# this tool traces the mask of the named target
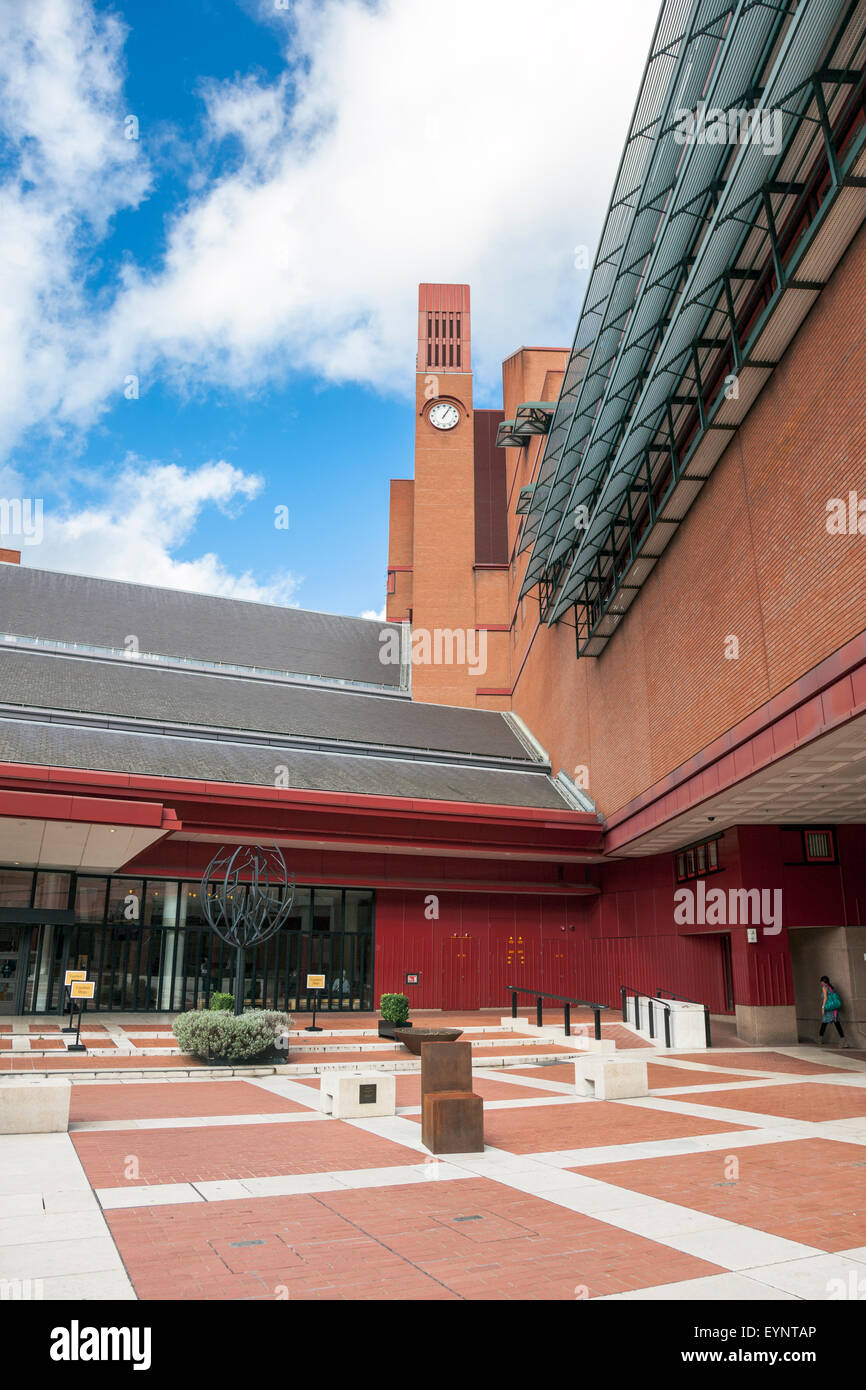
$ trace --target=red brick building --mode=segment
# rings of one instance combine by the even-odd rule
[[[65,969],[84,968],[97,984],[95,1008],[172,1010],[200,1005],[231,982],[233,966],[201,915],[202,874],[221,844],[279,843],[297,883],[291,920],[245,967],[250,1001],[303,1009],[307,970],[325,973],[328,1008],[373,1009],[382,991],[405,990],[414,1008],[504,1008],[509,985],[617,1005],[622,987],[673,992],[734,1016],[743,1039],[784,1042],[815,1033],[819,975],[833,977],[853,1036],[866,1033],[866,676],[864,302],[866,267],[866,137],[864,133],[864,1],[715,8],[690,0],[665,0],[572,348],[523,347],[504,362],[502,410],[474,408],[469,287],[426,284],[419,293],[414,477],[392,484],[386,624],[36,571],[0,552],[0,1012],[59,1010]]]
[[[743,1038],[792,1041],[812,1028],[818,976],[830,973],[862,1028],[866,991],[863,879],[866,803],[860,771],[866,751],[866,586],[864,582],[866,414],[866,271],[862,7],[802,5],[797,16],[767,7],[686,33],[673,4],[664,5],[572,350],[524,347],[503,363],[503,411],[494,463],[471,411],[471,379],[444,367],[438,390],[460,406],[460,420],[431,420],[437,341],[457,304],[468,322],[470,295],[466,286],[421,286],[415,482],[393,483],[388,615],[422,629],[471,625],[488,636],[486,671],[417,662],[412,673],[414,697],[512,711],[533,731],[556,771],[574,779],[602,820],[605,853],[589,873],[601,892],[584,906],[572,946],[571,988],[612,1002],[621,984],[675,991],[735,1014]],[[761,136],[737,143],[678,139],[675,116],[681,109],[730,111],[746,89],[760,92]],[[703,878],[708,887],[781,893],[781,920],[766,924],[738,897],[723,921],[676,922],[676,893]],[[480,529],[508,539],[491,566],[478,545]]]

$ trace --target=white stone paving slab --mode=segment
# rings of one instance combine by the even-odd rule
[[[243,1126],[263,1124],[279,1124],[327,1119],[319,1113],[296,1113],[276,1112],[246,1115],[229,1114],[198,1117],[180,1117],[150,1118],[139,1120],[106,1120],[73,1122],[70,1126],[70,1132],[83,1132],[99,1130],[118,1131],[157,1129],[204,1128],[219,1126]]]
[[[775,1262],[765,1267],[753,1267],[749,1272],[751,1277],[775,1288],[792,1294],[799,1298],[820,1301],[866,1300],[866,1262],[852,1259],[843,1253],[831,1254],[815,1250],[808,1258],[794,1259],[784,1262]]]
[[[106,1227],[105,1233],[96,1237],[46,1242],[31,1242],[0,1248],[0,1279],[10,1280],[31,1279],[45,1279],[57,1275],[72,1275],[108,1272],[120,1275],[122,1267],[116,1247]]]
[[[136,1301],[136,1295],[123,1268],[116,1270],[109,1270],[73,1275],[58,1275],[41,1280],[41,1296],[44,1301]]]
[[[601,1296],[597,1301],[734,1301],[742,1300],[796,1301],[797,1296],[761,1283],[752,1277],[733,1273],[727,1273],[626,1292]]]
[[[34,1213],[0,1219],[0,1247],[11,1247],[38,1242],[53,1241],[83,1240],[101,1236],[106,1232],[105,1222],[97,1206],[91,1211],[52,1213],[41,1210],[34,1219]]]
[[[191,1183],[178,1183],[174,1184],[147,1185],[119,1188],[108,1188],[96,1189],[96,1193],[104,1210],[110,1210],[141,1206],[164,1205],[204,1200]]]
[[[816,1256],[822,1253],[813,1247],[733,1222],[724,1222],[724,1228],[704,1229],[694,1232],[671,1233],[662,1240],[665,1245],[731,1270],[742,1270],[777,1264],[784,1261]]]

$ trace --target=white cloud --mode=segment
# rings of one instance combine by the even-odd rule
[[[264,479],[241,471],[221,459],[187,470],[172,464],[128,458],[122,469],[92,490],[86,506],[45,511],[42,544],[22,546],[22,562],[44,568],[116,579],[131,579],[160,587],[181,589],[258,601],[285,604],[293,602],[301,580],[287,571],[266,582],[257,581],[249,570],[237,576],[226,569],[215,553],[209,551],[187,561],[176,558],[175,551],[188,544],[205,509],[214,506],[231,516],[261,493]],[[9,473],[3,478],[8,496],[13,494]]]
[[[376,621],[382,623],[387,621],[385,604],[378,612],[374,610],[370,609],[363,611],[360,615],[363,619]]]
[[[0,226],[8,261],[6,326],[0,332],[4,360],[14,364],[1,388],[9,442],[31,422],[87,425],[134,371],[145,389],[160,379],[249,389],[294,369],[308,369],[330,381],[361,381],[381,390],[407,388],[414,370],[416,287],[420,280],[468,281],[472,286],[474,365],[484,387],[494,388],[501,358],[523,342],[570,342],[587,276],[574,269],[574,246],[595,244],[656,12],[649,0],[619,0],[615,7],[574,0],[451,0],[396,0],[376,6],[357,0],[299,0],[289,12],[263,7],[270,23],[285,25],[286,71],[272,84],[245,73],[230,84],[205,84],[202,91],[209,143],[235,137],[236,154],[222,175],[203,180],[169,222],[164,263],[120,270],[114,299],[87,300],[80,286],[81,251],[93,248],[112,211],[143,198],[149,179],[139,146],[122,140],[122,28],[84,0],[31,0],[26,6],[2,8],[4,86],[0,116],[21,152]]]
[[[0,129],[5,147],[0,187],[0,357],[0,453],[29,425],[64,416],[63,396],[76,363],[91,354],[94,322],[100,316],[82,285],[86,255],[98,246],[113,213],[138,204],[147,191],[150,176],[137,144],[124,138],[121,57],[125,31],[113,15],[96,16],[86,0],[39,0],[26,4],[0,5]],[[101,403],[102,387],[91,393],[91,408]]]

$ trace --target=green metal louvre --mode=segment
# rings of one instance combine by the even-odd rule
[[[524,528],[520,550],[526,549],[543,530],[547,500],[582,395],[596,370],[597,345],[633,211],[629,201],[640,187],[658,132],[664,96],[685,49],[683,43],[688,18],[696,0],[664,0],[660,13],[596,256],[536,484],[532,510]],[[531,555],[524,588],[531,588],[544,567],[546,553],[542,543]]]
[[[655,359],[639,407],[629,421],[615,463],[596,502],[591,525],[572,562],[550,616],[552,622],[575,600],[598,607],[598,595],[606,588],[605,616],[598,609],[591,623],[602,637],[609,636],[726,446],[726,435],[742,420],[825,283],[842,250],[820,277],[797,276],[797,268],[806,265],[809,249],[845,188],[857,206],[848,209],[847,244],[866,212],[862,179],[848,173],[829,189],[813,219],[809,238],[802,238],[788,264],[783,265],[774,228],[795,202],[796,182],[769,179],[760,162],[766,157],[754,146],[744,146],[738,161],[741,178],[732,178],[718,208],[683,295],[678,312]],[[701,433],[680,460],[674,444],[679,420],[698,403],[697,379],[686,370],[696,341],[706,341],[707,325],[715,316],[718,332],[724,319],[714,301],[723,286],[729,297],[732,322],[750,290],[749,271],[762,257],[774,265],[775,290],[746,343],[739,345],[734,334],[735,371],[744,389],[738,404],[718,398],[709,406],[701,401]],[[656,511],[660,524],[652,545],[643,547],[650,560],[633,571],[588,581],[600,559],[623,552],[627,537],[629,564],[640,551],[633,534],[624,532],[631,518],[631,486],[642,465],[649,462],[654,447],[656,453],[670,456],[670,481]],[[810,41],[812,60],[820,52],[824,35],[801,35],[788,50],[788,81],[793,67],[810,72],[805,56]],[[801,107],[813,97],[809,86],[777,101],[776,110],[797,95]],[[795,131],[777,168],[796,155],[797,121],[789,122]],[[848,168],[856,167],[863,137],[849,150]],[[700,467],[694,464],[710,430],[717,434],[712,446],[703,448]],[[691,332],[695,315],[703,316],[703,328]],[[724,251],[735,240],[735,250],[726,256]],[[739,280],[736,295],[730,283]],[[610,530],[615,522],[623,534]],[[662,438],[651,444],[661,428]],[[816,132],[813,144],[824,138]]]
[[[589,505],[611,461],[611,453],[648,361],[659,326],[672,311],[672,303],[684,274],[684,264],[706,212],[710,190],[730,158],[730,147],[705,144],[679,145],[673,137],[676,110],[691,106],[673,83],[664,114],[662,134],[639,202],[615,296],[618,311],[608,331],[617,340],[602,366],[595,399],[599,401],[579,458],[572,452],[557,481],[559,498],[572,493],[572,481],[579,466],[579,485],[568,503]],[[713,37],[702,32],[693,42],[700,48],[701,91],[708,107],[726,108],[738,104],[753,83],[771,35],[781,21],[777,10],[761,5],[748,10],[741,0],[739,19],[728,23],[721,53],[708,51]],[[550,559],[557,559],[573,545],[573,532],[562,537],[562,516],[550,552]],[[710,86],[703,87],[706,68]]]
[[[835,121],[863,67],[857,68],[864,5],[836,0],[791,0],[787,7],[757,1],[726,6],[696,1],[687,7],[690,12],[663,100],[655,93],[655,138],[640,187],[623,197],[618,183],[572,352],[588,357],[587,371],[567,401],[567,372],[526,529],[535,540],[523,592],[539,581],[548,622],[554,622],[575,602],[590,612],[578,613],[578,650],[598,654],[728,441],[778,359],[768,327],[775,301],[795,331],[827,277],[797,279],[793,270],[806,264],[811,241],[800,244],[785,267],[774,234],[802,191],[795,174],[814,165],[823,148],[822,109],[829,84],[825,127]],[[674,113],[696,105],[695,90],[708,107],[782,112],[782,152],[771,160],[762,144],[681,144],[674,140]],[[736,316],[751,294],[760,265],[771,257],[777,275],[774,296],[735,366],[746,388],[736,410],[718,394],[710,404],[704,400],[702,382],[731,347],[737,359]],[[619,248],[616,273],[603,305],[595,284],[611,277],[598,271],[611,262],[609,223],[618,206],[633,202],[631,221]],[[852,173],[860,146],[853,146],[814,219],[819,231],[840,192],[861,192],[862,179]],[[647,495],[655,546],[632,566],[647,536],[633,537],[632,493]],[[842,15],[848,24],[835,44],[837,67],[816,90],[811,78]],[[673,447],[677,427],[697,410],[701,416],[697,442],[682,461]],[[653,517],[652,490],[667,466],[672,482]],[[629,573],[610,571],[628,540]],[[688,469],[712,429],[717,432],[711,448],[704,448],[701,467]],[[580,507],[590,524],[577,535],[572,520]],[[853,207],[847,217],[854,230],[862,218]],[[596,338],[589,351],[586,337],[596,324]],[[659,50],[658,31],[647,74]],[[635,117],[629,144],[640,134]]]

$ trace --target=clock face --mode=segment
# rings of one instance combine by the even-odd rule
[[[445,402],[439,402],[430,409],[428,417],[431,424],[436,428],[442,430],[449,430],[455,427],[459,421],[459,412],[453,404]]]

